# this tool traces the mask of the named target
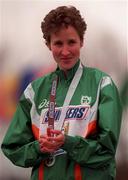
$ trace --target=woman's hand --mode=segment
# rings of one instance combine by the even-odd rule
[[[64,143],[65,138],[64,134],[60,131],[59,130],[55,130],[51,129],[50,132],[53,136],[51,137],[47,136],[49,135],[44,135],[40,136],[39,143],[41,152],[52,153],[60,148]]]

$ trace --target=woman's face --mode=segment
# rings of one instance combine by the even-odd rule
[[[83,43],[80,39],[80,38],[77,32],[74,27],[70,26],[68,26],[68,28],[63,27],[58,31],[55,33],[53,33],[51,34],[50,43],[48,46],[49,48],[52,52],[54,58],[60,68],[61,69],[66,72],[66,71],[70,69],[75,65],[79,58],[80,54],[80,48],[82,47]]]

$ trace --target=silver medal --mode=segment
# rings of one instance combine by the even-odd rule
[[[45,160],[45,165],[48,167],[50,167],[54,165],[55,161],[55,156],[51,155],[48,159]]]

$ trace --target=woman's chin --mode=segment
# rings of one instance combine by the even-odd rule
[[[63,64],[65,65],[61,65],[60,68],[65,71],[66,69],[66,71],[72,68],[75,64]]]

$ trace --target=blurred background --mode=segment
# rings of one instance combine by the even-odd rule
[[[4,136],[15,110],[18,101],[21,94],[29,82],[45,74],[54,70],[56,66],[52,57],[44,42],[40,27],[41,22],[46,14],[52,9],[62,5],[73,5],[80,10],[81,13],[87,23],[88,27],[87,31],[85,35],[84,46],[81,51],[81,59],[85,66],[89,66],[96,67],[105,72],[111,75],[120,92],[124,108],[122,124],[120,138],[116,156],[117,162],[117,180],[126,180],[128,177],[127,173],[128,167],[128,134],[127,130],[128,126],[128,112],[127,108],[128,104],[128,72],[127,49],[127,18],[128,16],[127,1],[125,0],[59,0],[0,0],[0,143]],[[26,169],[14,166],[0,151],[0,180],[26,180],[30,179],[31,168]]]

